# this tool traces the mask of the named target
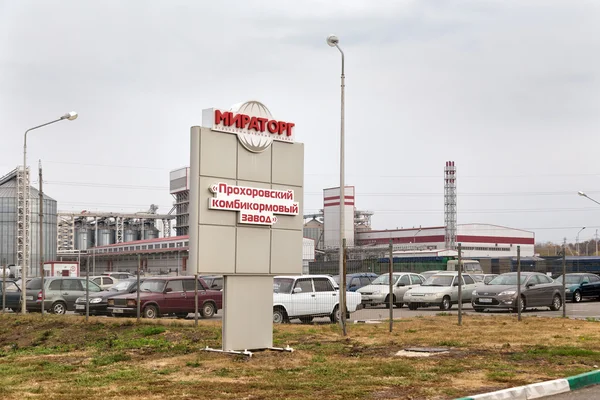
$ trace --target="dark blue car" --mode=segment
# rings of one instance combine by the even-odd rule
[[[565,295],[566,299],[576,303],[580,302],[585,298],[589,298],[600,299],[600,277],[591,273],[568,273],[566,276],[565,287],[566,291]],[[563,280],[563,276],[562,275],[554,280],[562,284]]]
[[[374,273],[354,273],[352,274],[346,274],[346,290],[353,292],[362,287],[370,284],[374,280],[379,276]],[[332,277],[339,286],[340,282],[340,277],[341,276],[337,275]]]
[[[7,280],[3,282],[0,276],[0,309],[4,306],[2,303],[4,297],[5,297],[6,301],[6,308],[16,311],[20,308],[21,293],[20,289],[14,280]],[[5,296],[3,296],[3,286],[5,289]]]

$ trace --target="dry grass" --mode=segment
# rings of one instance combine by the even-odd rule
[[[205,346],[220,347],[220,327],[219,321],[202,321],[197,329],[191,321],[145,321],[139,326],[129,319],[93,318],[87,325],[80,316],[38,316],[0,315],[0,399],[38,398],[51,399],[81,399],[93,396],[124,399],[242,399],[356,399],[448,399],[586,372],[600,365],[600,326],[599,322],[551,318],[527,317],[521,322],[510,316],[464,316],[462,326],[457,326],[456,317],[442,316],[396,320],[393,333],[388,332],[388,325],[349,325],[348,337],[342,337],[336,325],[279,325],[274,328],[274,346],[289,345],[295,349],[294,353],[256,352],[252,358],[219,354],[201,351]],[[427,358],[400,358],[393,356],[397,351],[414,346],[450,347],[450,353]]]

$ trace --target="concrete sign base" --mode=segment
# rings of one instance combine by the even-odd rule
[[[222,345],[224,351],[235,350],[254,350],[272,348],[273,342],[273,276],[241,276],[224,276],[223,301],[223,332]],[[239,301],[242,292],[244,296],[244,301]]]

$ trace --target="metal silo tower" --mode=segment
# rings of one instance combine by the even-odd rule
[[[445,230],[445,247],[448,249],[456,249],[457,218],[457,203],[456,180],[456,169],[454,161],[447,161],[444,172],[444,208]]]

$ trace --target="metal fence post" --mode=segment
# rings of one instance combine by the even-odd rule
[[[2,291],[2,313],[5,313],[6,305],[6,289],[5,291],[6,285],[6,261],[7,260],[3,259],[2,264],[3,272]]]
[[[517,248],[517,303],[518,321],[521,321],[522,302],[521,295],[521,273],[520,252],[520,245],[518,245]]]
[[[562,314],[563,318],[566,318],[566,251],[564,246],[563,244],[562,255],[562,270],[563,280],[562,284],[563,308],[563,312]]]
[[[88,253],[86,260],[86,307],[85,322],[88,323],[89,321],[89,275],[90,257]]]
[[[462,247],[460,242],[458,245],[458,303],[458,325],[461,326],[462,324],[462,288],[463,282],[462,271],[463,267],[462,258]]]
[[[194,320],[194,324],[197,328],[198,324],[198,274],[194,274],[195,278],[194,297],[195,307]]]
[[[389,309],[389,332],[392,332],[393,328],[393,248],[392,241],[390,238],[389,245],[389,301],[389,305],[388,303]]]
[[[138,253],[137,274],[137,279],[136,298],[137,296],[136,303],[136,322],[139,323],[140,321],[141,306],[140,305],[140,271],[141,257]]]

